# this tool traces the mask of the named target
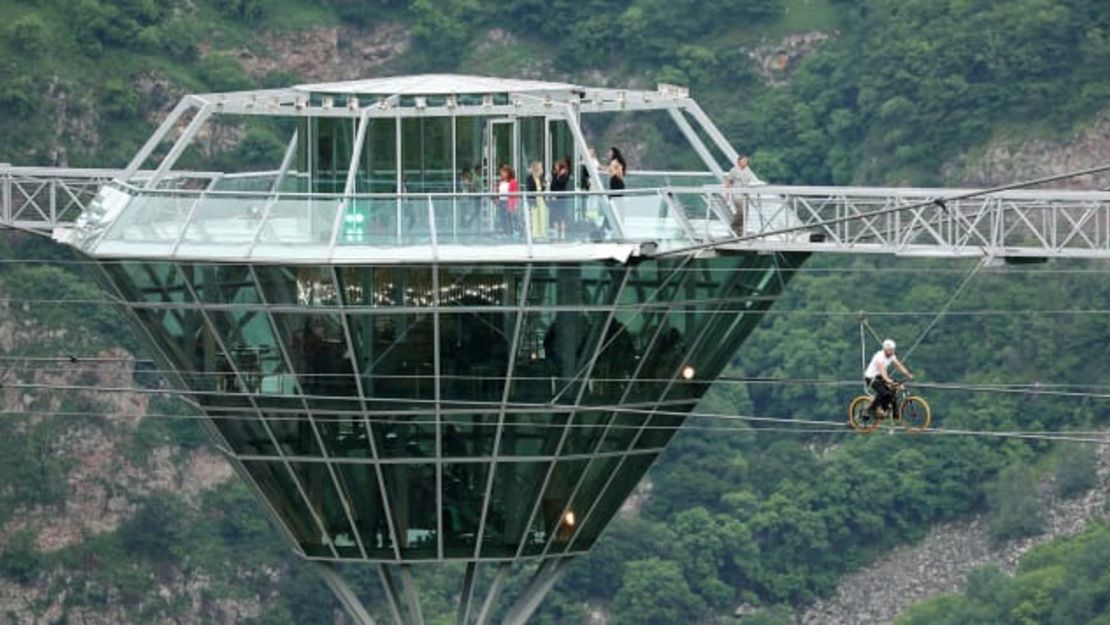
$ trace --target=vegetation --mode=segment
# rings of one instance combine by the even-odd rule
[[[1110,94],[1102,69],[1110,62],[1110,15],[1102,0],[864,0],[734,0],[709,4],[684,0],[518,0],[502,5],[472,1],[262,0],[154,2],[150,0],[0,0],[7,24],[0,31],[0,161],[50,163],[52,144],[62,141],[74,166],[126,163],[175,92],[280,85],[298,78],[284,73],[261,78],[246,73],[233,51],[260,48],[257,32],[324,25],[370,26],[387,19],[406,23],[417,43],[394,70],[481,71],[520,67],[523,55],[540,57],[552,74],[585,81],[597,70],[617,83],[685,83],[767,179],[785,182],[938,182],[942,163],[1001,133],[1062,132],[1089,119]],[[984,511],[998,540],[1037,533],[1041,526],[1035,483],[1054,472],[1060,494],[1075,496],[1094,485],[1094,450],[1071,444],[983,437],[781,432],[782,425],[743,429],[732,422],[693,421],[691,425],[733,427],[733,431],[691,428],[681,433],[652,473],[654,489],[641,515],[619,519],[590,556],[573,566],[536,620],[550,625],[580,623],[585,599],[612,606],[620,623],[677,623],[730,613],[738,602],[767,608],[744,624],[789,623],[789,610],[830,593],[840,576],[942,522]],[[154,595],[155,582],[170,569],[208,575],[216,594],[248,593],[271,597],[256,624],[326,622],[335,605],[313,571],[295,564],[245,487],[232,483],[190,507],[176,493],[152,492],[120,531],[93,536],[75,548],[41,555],[29,532],[16,532],[0,549],[0,576],[24,584],[53,569],[72,572],[67,603],[92,607],[119,601],[137,607]],[[727,376],[839,381],[859,378],[858,309],[867,308],[878,331],[913,343],[942,305],[970,267],[916,260],[813,258],[736,357]],[[925,381],[1098,383],[1108,354],[1101,315],[1032,315],[947,317],[926,336],[909,364]],[[973,577],[966,596],[941,598],[909,613],[903,623],[1080,623],[1102,618],[1109,530],[1101,526],[1076,541],[1035,551],[1012,580],[988,569]],[[0,528],[20,508],[64,506],[69,463],[51,450],[52,442],[88,422],[15,417],[0,422]],[[1090,399],[927,390],[937,425],[959,429],[1032,431],[1106,428],[1106,412]],[[984,271],[956,304],[965,310],[1108,309],[1102,276],[1057,272],[1092,266],[1058,264]],[[701,410],[841,423],[851,389],[826,384],[734,384],[716,385]],[[112,311],[99,305],[32,305],[13,316],[52,328],[80,328],[82,353],[113,346],[140,349]],[[747,51],[765,33],[787,33],[799,27],[840,33],[806,59],[785,88],[765,88]],[[14,297],[94,300],[103,297],[89,279],[59,265],[0,266],[0,291]],[[128,436],[127,457],[140,463],[157,445],[203,446],[203,434],[195,423],[147,420]],[[284,149],[280,129],[259,125],[224,157],[229,166],[273,159]],[[429,614],[450,614],[459,574],[421,572]],[[50,114],[63,92],[69,116],[86,114],[97,142],[83,144]],[[58,259],[57,251],[0,241],[0,255]],[[518,39],[502,49],[481,48],[491,23],[510,30]],[[72,338],[26,345],[27,353],[57,355],[73,348]],[[171,602],[145,608],[170,615],[186,607]],[[243,572],[280,570],[276,580]],[[169,414],[181,407],[159,404],[150,410]],[[646,135],[661,146],[669,137]],[[137,89],[154,81],[169,87]]]
[[[1041,625],[1103,625],[1110,622],[1110,588],[1106,564],[1110,555],[1110,526],[1098,524],[1076,537],[1035,548],[1023,558],[1015,575],[1010,577],[993,567],[978,570],[970,575],[964,595],[938,597],[911,609],[896,621],[897,625],[954,625],[968,623],[996,623],[1000,625],[1023,625],[1033,623]]]

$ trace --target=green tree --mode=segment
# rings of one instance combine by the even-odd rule
[[[615,620],[618,625],[672,625],[676,623],[693,622],[701,616],[705,607],[700,598],[690,590],[677,562],[652,558],[628,563],[623,577],[621,588],[614,597]]]

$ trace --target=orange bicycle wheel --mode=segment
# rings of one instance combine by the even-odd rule
[[[911,432],[921,432],[927,429],[931,422],[931,410],[928,404],[923,398],[916,396],[912,396],[902,400],[899,406],[899,412],[900,418],[904,426]]]
[[[870,409],[872,399],[869,395],[862,395],[853,399],[849,406],[849,422],[851,427],[855,430],[860,432],[869,433],[874,431],[880,426],[880,421]]]

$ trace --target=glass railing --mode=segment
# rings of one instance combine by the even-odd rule
[[[358,248],[438,248],[439,252],[475,246],[525,246],[531,256],[536,247],[575,244],[652,242],[664,247],[679,247],[701,239],[672,191],[664,189],[638,189],[621,192],[422,194],[323,194],[164,189],[140,189],[118,182],[109,186],[112,194],[126,194],[126,203],[103,233],[82,239],[85,251],[103,253],[139,253],[145,255],[180,255],[213,258],[261,257],[289,259],[358,258]]]

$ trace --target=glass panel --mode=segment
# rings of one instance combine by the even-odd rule
[[[580,527],[568,551],[584,551],[590,548],[606,526],[632,492],[655,459],[656,454],[627,456],[621,467],[614,476],[612,481],[595,505],[589,516]]]
[[[191,389],[202,391],[211,391],[216,394],[199,396],[200,401],[208,405],[243,406],[248,404],[245,398],[225,395],[223,393],[239,393],[246,389],[240,389],[232,369],[199,311],[180,309],[135,309],[134,313],[141,323],[146,326],[158,346]]]
[[[288,456],[311,457],[323,457],[318,444],[317,436],[312,423],[308,416],[301,414],[282,412],[266,412],[267,422],[282,452]]]
[[[148,192],[137,196],[129,203],[107,232],[96,250],[103,253],[115,250],[148,253],[163,253],[168,255],[184,229],[186,220],[195,202],[195,196],[162,194],[154,195]]]
[[[562,404],[573,404],[577,398],[580,382],[580,363],[586,362],[589,357],[591,323],[599,322],[600,313],[559,312],[527,312],[523,325],[515,359],[510,399],[515,402],[545,403],[551,401]]]
[[[397,532],[403,558],[424,559],[435,559],[438,554],[437,500],[436,487],[436,466],[432,464],[383,464],[381,468],[388,493],[395,528]]]
[[[396,119],[370,119],[364,143],[359,175],[356,181],[355,193],[397,193]]]
[[[621,319],[615,314],[608,327],[598,355],[593,367],[590,380],[587,385],[580,403],[588,405],[607,405],[619,402],[633,375],[639,362],[635,336],[631,327],[625,325]]]
[[[498,219],[499,206],[491,196],[477,196],[435,197],[433,201],[438,245],[480,245],[498,241],[502,236]]]
[[[443,465],[443,496],[442,523],[444,535],[444,555],[448,557],[471,556],[474,552],[484,500],[487,477],[490,465],[486,463],[448,463]]]
[[[379,455],[383,458],[393,458],[432,457],[436,456],[436,419],[434,414],[430,412],[426,414],[397,416],[392,418],[382,417],[375,417],[372,426]]]
[[[529,307],[552,306],[609,306],[614,300],[627,268],[617,265],[610,266],[599,264],[576,264],[574,265],[538,265],[534,266],[526,302]]]
[[[454,178],[452,132],[452,119],[445,117],[407,118],[402,120],[403,183],[405,192],[410,193],[433,192],[452,192]]]
[[[181,254],[201,254],[205,256],[243,257],[254,239],[269,200],[264,196],[250,196],[242,197],[209,195],[200,197],[196,201],[196,206],[178,249]]]
[[[386,515],[374,466],[369,464],[337,463],[335,467],[340,485],[345,497],[350,503],[351,513],[369,558],[394,558],[393,546]]]
[[[182,270],[189,276],[189,280],[198,298],[204,303],[219,304],[256,304],[260,302],[259,295],[248,267],[241,265],[183,265]]]
[[[442,307],[459,306],[471,307],[482,306],[517,306],[520,299],[520,292],[526,271],[524,267],[518,266],[481,265],[469,266],[449,265],[440,267],[439,280],[441,292],[440,303]]]
[[[318,429],[329,456],[339,458],[368,458],[372,456],[364,422],[362,416],[356,413],[314,413]]]
[[[333,557],[331,553],[286,467],[278,462],[242,461],[243,466],[251,476],[279,517],[307,555],[319,557]]]
[[[433,303],[432,293],[433,287],[431,271],[430,267],[412,266],[350,266],[338,268],[339,286],[347,307],[430,307]]]
[[[210,409],[205,412],[236,454],[264,456],[277,456],[277,450],[262,423],[261,419],[247,412],[225,411]]]
[[[596,411],[586,411],[575,413],[560,455],[575,455],[592,453],[604,430],[603,426],[607,422],[608,418],[606,414]]]
[[[440,347],[441,397],[445,400],[463,400],[487,402],[501,402],[504,396],[505,380],[517,316],[515,312],[492,310],[487,313],[440,313]]]
[[[358,198],[346,204],[340,225],[340,232],[336,243],[341,246],[373,245],[384,246],[406,246],[431,244],[431,228],[429,216],[429,199],[425,196],[385,199]]]
[[[274,313],[274,318],[292,365],[298,376],[301,389],[313,410],[360,410],[361,404],[356,401],[359,395],[344,331],[338,314],[312,314]]]
[[[236,367],[243,377],[250,391],[266,395],[289,395],[298,393],[295,381],[285,362],[272,327],[266,314],[260,311],[237,307],[231,311],[212,310],[208,312]]]
[[[550,553],[557,553],[565,550],[568,546],[574,530],[591,508],[615,470],[621,458],[617,456],[592,459],[583,476],[577,491],[569,507],[564,513],[558,529],[554,534],[551,546],[548,548]]]
[[[456,138],[455,142],[456,158],[456,164],[459,174],[459,178],[457,182],[457,192],[470,193],[488,191],[488,186],[483,178],[482,131],[483,119],[478,117],[457,117],[456,122]]]
[[[587,464],[587,460],[564,460],[556,462],[546,489],[540,501],[540,505],[531,529],[526,539],[523,555],[537,555],[541,553],[553,532],[571,531],[562,512],[568,503],[573,489]]]
[[[311,507],[322,522],[340,557],[357,558],[361,557],[353,531],[334,482],[326,464],[319,462],[290,462],[309,500]]]
[[[693,405],[684,407],[680,406],[669,406],[663,409],[666,414],[656,414],[651,419],[649,427],[644,430],[636,444],[636,449],[661,449],[666,445],[683,424],[686,418],[684,415],[674,413],[693,409]]]
[[[285,198],[275,201],[258,235],[258,241],[252,253],[256,257],[286,260],[293,258],[318,258],[326,256],[331,243],[335,220],[341,201],[337,198],[321,198],[302,197],[298,198]]]
[[[619,216],[624,240],[677,241],[685,242],[693,240],[683,227],[682,223],[672,210],[670,205],[661,194],[653,193],[631,193],[612,198],[612,208]]]
[[[504,456],[553,456],[564,433],[564,426],[568,419],[568,413],[529,413],[515,414],[511,413],[506,415],[501,441],[500,454]]]
[[[312,118],[315,146],[315,158],[313,162],[312,176],[314,193],[343,193],[352,154],[356,123],[354,119],[336,118]]]
[[[443,416],[443,430],[442,451],[444,458],[486,457],[492,455],[498,420],[498,414],[473,415],[449,414]]]
[[[193,297],[188,291],[183,276],[175,265],[167,262],[125,262],[117,264],[107,263],[103,265],[105,271],[109,274],[119,290],[128,301],[179,303],[193,301]]]
[[[646,415],[628,412],[616,412],[612,417],[612,421],[599,448],[599,452],[620,452],[628,450],[640,429],[648,419]]]
[[[514,557],[527,528],[527,524],[550,464],[546,462],[502,462],[497,463],[489,502],[481,552],[480,556],[484,558],[499,557]]]
[[[271,304],[291,304],[301,306],[320,306],[331,307],[339,304],[337,291],[330,267],[299,266],[293,267],[286,267],[267,265],[257,265],[255,271],[267,302]]]
[[[373,402],[371,408],[382,409],[406,399],[435,399],[435,334],[432,314],[405,314],[354,314],[349,316],[350,329],[366,397]]]

